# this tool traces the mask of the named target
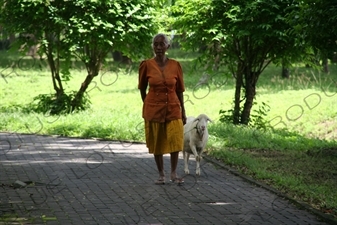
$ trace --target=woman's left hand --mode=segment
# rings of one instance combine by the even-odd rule
[[[185,112],[182,112],[182,117],[183,125],[187,124],[186,123],[187,118],[186,117]]]

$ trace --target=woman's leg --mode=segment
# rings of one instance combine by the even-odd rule
[[[159,174],[159,178],[158,182],[160,180],[165,181],[164,175],[165,176],[164,172],[164,168],[163,155],[154,155],[155,160]]]
[[[177,170],[177,167],[179,155],[179,151],[175,152],[174,152],[170,154],[171,158],[171,176],[170,174],[171,181],[177,182],[178,183],[182,183],[183,181],[183,179],[178,177],[176,170]]]

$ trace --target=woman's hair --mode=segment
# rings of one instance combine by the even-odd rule
[[[152,40],[152,44],[151,44],[153,48],[153,46],[154,40],[158,37],[164,37],[164,41],[166,45],[166,46],[170,45],[170,42],[167,36],[168,35],[166,35],[163,33],[159,33],[155,35]]]

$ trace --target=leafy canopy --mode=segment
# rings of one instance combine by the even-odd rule
[[[173,8],[176,19],[172,26],[185,35],[185,41],[181,44],[188,49],[197,49],[204,45],[210,47],[211,43],[217,42],[221,44],[222,58],[226,64],[235,62],[239,60],[251,59],[251,56],[259,57],[254,60],[258,62],[265,58],[272,60],[284,57],[294,45],[294,37],[289,35],[291,28],[288,23],[288,12],[296,8],[296,5],[292,5],[290,1],[280,1],[262,0],[258,1],[228,0],[230,1],[218,0],[214,1],[210,0],[191,0],[193,1],[178,0]],[[210,48],[209,55],[214,54],[215,49]]]

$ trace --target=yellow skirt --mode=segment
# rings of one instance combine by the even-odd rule
[[[183,147],[183,123],[181,119],[170,121],[163,123],[145,121],[145,127],[146,143],[148,150],[149,148],[149,153],[156,155],[160,155],[180,151],[182,151]]]

